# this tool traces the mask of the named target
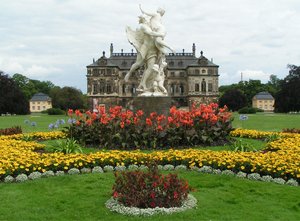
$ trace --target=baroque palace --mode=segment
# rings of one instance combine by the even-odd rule
[[[218,76],[219,78],[218,70],[219,66],[213,63],[213,61],[206,58],[201,50],[199,58],[196,55],[196,46],[193,44],[191,53],[186,53],[183,48],[182,53],[171,53],[166,56],[166,60],[168,65],[165,71],[165,80],[164,85],[173,101],[173,104],[179,106],[190,106],[193,102],[202,103],[209,103],[218,99]],[[131,53],[124,53],[122,49],[120,53],[114,53],[113,44],[110,44],[110,56],[106,57],[105,53],[97,60],[93,59],[93,63],[87,66],[87,94],[89,98],[90,107],[94,107],[99,105],[103,105],[108,107],[116,105],[120,105],[124,107],[129,107],[133,99],[139,94],[136,89],[143,73],[143,67],[136,71],[130,78],[128,82],[124,82],[124,77],[136,59],[136,54],[132,49]]]

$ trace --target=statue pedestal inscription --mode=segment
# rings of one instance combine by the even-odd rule
[[[163,96],[149,96],[145,97],[135,97],[132,102],[134,111],[141,110],[145,111],[144,112],[144,116],[146,116],[148,117],[150,113],[155,112],[159,114],[163,114],[166,116],[170,115],[169,114],[169,110],[173,103],[172,104],[172,99],[171,97]]]

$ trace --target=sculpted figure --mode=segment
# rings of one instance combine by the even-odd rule
[[[155,74],[154,78],[153,87],[154,92],[162,92],[163,94],[167,94],[167,91],[163,84],[164,84],[165,77],[164,73],[164,69],[167,65],[167,64],[164,60],[161,65],[162,66],[160,66],[156,64],[153,65],[153,70]]]
[[[138,89],[147,90],[146,82],[148,78],[152,71],[152,68],[155,63],[158,56],[158,50],[152,37],[152,36],[157,37],[162,35],[156,32],[153,32],[146,20],[145,16],[139,16],[140,29],[135,31],[128,27],[126,29],[127,36],[130,43],[135,47],[137,51],[137,55],[136,62],[131,66],[130,70],[125,77],[125,81],[128,81],[129,78],[134,71],[144,64],[146,64],[146,68],[139,86],[138,85]]]
[[[143,65],[145,66],[144,72],[140,83],[137,89],[137,91],[145,92],[139,95],[142,96],[163,96],[167,95],[167,91],[163,85],[165,78],[164,73],[164,69],[167,64],[165,61],[165,54],[164,49],[168,49],[173,50],[164,42],[164,38],[166,34],[165,28],[162,23],[162,16],[164,15],[165,11],[159,8],[156,13],[149,13],[144,11],[140,5],[140,10],[142,11],[142,15],[138,17],[140,26],[137,30],[133,30],[129,27],[126,27],[126,31],[127,37],[129,41],[136,49],[137,53],[137,57],[135,63],[131,67],[129,71],[123,80],[127,81],[133,72]]]
[[[155,43],[157,48],[158,48],[161,53],[164,53],[164,49],[165,47],[172,51],[174,54],[174,50],[169,46],[165,43],[164,38],[166,34],[166,31],[164,26],[162,23],[162,17],[165,13],[165,10],[161,8],[158,8],[156,12],[152,13],[144,11],[141,6],[142,5],[139,5],[142,13],[150,17],[150,26],[153,31],[158,33],[162,35],[155,38]]]

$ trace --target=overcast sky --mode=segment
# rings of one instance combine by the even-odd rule
[[[283,79],[288,73],[287,64],[300,65],[300,0],[173,0],[137,0],[10,0],[0,0],[0,70],[9,74],[20,73],[32,79],[49,80],[60,86],[74,86],[86,93],[86,65],[91,64],[93,58],[98,59],[104,50],[109,56],[109,45],[113,42],[115,52],[126,51],[131,51],[132,47],[127,40],[125,32],[126,25],[136,28],[138,27],[137,17],[140,13],[138,6],[140,2],[146,11],[153,11],[160,6],[166,10],[163,21],[167,31],[166,41],[180,53],[184,47],[185,52],[191,52],[192,43],[196,43],[196,53],[199,57],[201,49],[209,60],[213,58],[214,63],[220,66],[220,85],[235,83],[241,80],[241,71],[245,80],[258,79],[265,83],[269,80],[270,74],[274,74]]]

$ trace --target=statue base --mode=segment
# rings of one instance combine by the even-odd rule
[[[135,97],[132,102],[132,107],[133,111],[141,110],[144,112],[145,116],[149,116],[150,113],[155,112],[159,114],[163,114],[167,116],[169,115],[169,110],[171,107],[173,103],[172,102],[172,98],[168,96],[138,96],[140,97]]]

